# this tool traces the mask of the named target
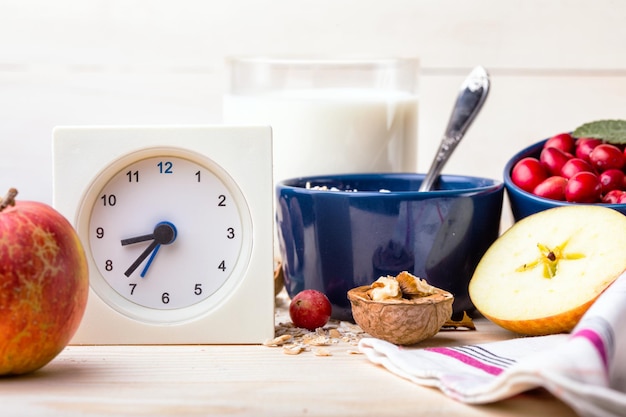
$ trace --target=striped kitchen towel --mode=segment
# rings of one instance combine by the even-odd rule
[[[453,347],[420,348],[399,346],[375,338],[365,338],[360,341],[359,348],[371,362],[381,365],[393,373],[421,385],[436,387],[449,396],[459,401],[477,404],[496,402],[537,387],[544,387],[570,406],[581,416],[626,416],[626,272],[604,292],[586,313],[571,334],[516,338],[509,340],[482,344]]]

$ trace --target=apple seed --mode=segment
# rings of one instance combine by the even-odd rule
[[[529,263],[526,263],[516,269],[516,272],[523,272],[527,270],[532,269],[539,265],[543,266],[543,276],[546,278],[552,278],[556,275],[559,261],[562,260],[572,260],[584,258],[586,256],[581,253],[565,253],[564,250],[569,240],[566,241],[552,249],[541,243],[536,243],[540,253],[537,259]]]

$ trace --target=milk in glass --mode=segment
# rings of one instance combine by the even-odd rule
[[[256,124],[271,125],[273,133],[274,165],[274,180],[278,181],[299,176],[364,172],[411,172],[416,170],[417,150],[417,119],[418,101],[416,95],[409,92],[379,89],[353,88],[311,88],[270,91],[257,94],[228,94],[224,97],[223,106],[224,122],[228,124]]]

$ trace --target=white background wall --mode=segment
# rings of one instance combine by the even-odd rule
[[[186,124],[219,123],[221,119],[221,96],[226,87],[225,56],[236,55],[419,56],[420,61],[419,167],[425,171],[432,158],[460,84],[474,65],[484,65],[492,75],[492,91],[484,109],[444,171],[448,173],[463,173],[500,178],[505,161],[520,148],[549,135],[572,129],[585,122],[605,118],[626,118],[626,2],[615,0],[439,0],[218,0],[0,0],[0,193],[11,185],[19,188],[22,199],[52,201],[51,129],[60,124]]]

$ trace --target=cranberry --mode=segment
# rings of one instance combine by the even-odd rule
[[[599,172],[601,172],[610,169],[621,169],[624,165],[624,156],[621,150],[616,146],[609,144],[600,144],[593,149],[589,155],[589,160],[592,166]]]
[[[561,150],[555,147],[548,147],[543,149],[540,155],[540,161],[548,171],[550,175],[560,175],[563,166],[571,157]]]
[[[571,178],[576,174],[580,172],[594,172],[593,167],[587,162],[580,158],[572,158],[566,162],[563,166],[561,170],[561,176],[567,178]]]
[[[603,143],[601,139],[591,138],[579,138],[575,144],[575,156],[588,162],[589,160],[589,155],[594,148],[599,145]]]
[[[559,176],[551,176],[546,179],[536,186],[532,193],[535,195],[546,198],[563,201],[565,200],[565,191],[568,180],[566,178]]]
[[[602,187],[598,178],[598,176],[591,172],[580,172],[568,179],[565,191],[566,200],[569,202],[586,203],[590,203],[599,202],[601,198]]]
[[[623,190],[625,184],[626,178],[626,174],[622,170],[616,169],[609,169],[599,174],[599,179],[602,186],[602,193],[605,194],[613,190]]]
[[[602,203],[606,203],[615,204],[620,203],[620,201],[625,195],[626,197],[626,192],[622,190],[619,190],[615,189],[610,191],[603,196],[601,201]]]
[[[517,162],[513,168],[511,174],[511,178],[514,184],[528,192],[532,192],[536,186],[548,177],[548,174],[546,170],[537,158],[527,157]]]
[[[573,153],[575,150],[575,141],[571,134],[567,133],[562,133],[554,136],[548,139],[544,144],[544,148],[553,147],[558,149],[566,153]]]

